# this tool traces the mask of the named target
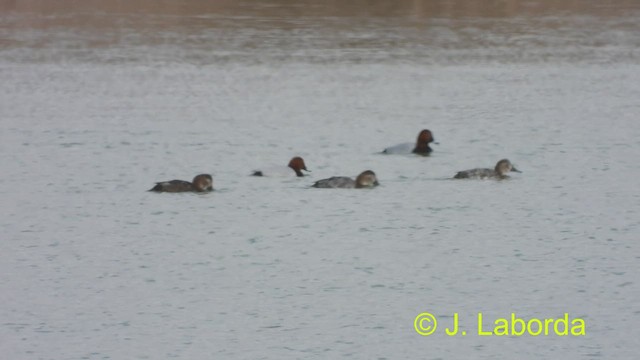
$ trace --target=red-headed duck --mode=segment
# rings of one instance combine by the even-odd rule
[[[157,182],[155,186],[148,191],[161,192],[170,192],[174,193],[179,192],[205,192],[213,190],[212,183],[212,176],[208,174],[201,174],[196,176],[195,176],[192,182],[181,180],[174,180],[161,182]]]
[[[458,172],[454,177],[456,179],[463,179],[470,178],[481,179],[488,178],[503,179],[508,177],[506,174],[511,171],[516,172],[521,172],[515,168],[508,159],[502,159],[496,164],[494,169],[484,168],[479,168],[462,171]]]
[[[420,155],[429,155],[432,151],[428,143],[433,143],[438,144],[434,140],[431,130],[424,129],[418,135],[416,143],[404,143],[389,147],[383,150],[382,153],[389,154],[408,154],[412,153]]]
[[[287,167],[273,167],[263,170],[256,170],[251,174],[254,176],[287,176],[294,175],[300,177],[304,176],[302,170],[309,172],[310,170],[307,169],[304,160],[300,157],[296,156],[291,159]]]
[[[356,181],[349,177],[333,177],[325,179],[320,180],[313,184],[312,187],[319,188],[371,188],[379,185],[377,178],[374,172],[370,170],[366,170],[357,176]]]

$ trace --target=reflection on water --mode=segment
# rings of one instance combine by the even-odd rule
[[[13,61],[170,61],[201,63],[286,61],[325,62],[329,61],[380,62],[399,61],[425,63],[456,63],[472,61],[531,62],[554,60],[576,62],[636,61],[640,53],[640,2],[620,0],[606,3],[595,1],[493,1],[487,2],[465,1],[351,1],[347,2],[285,1],[117,1],[113,2],[95,1],[4,1],[0,2],[3,14],[0,18],[0,55]]]
[[[109,14],[121,14],[128,13],[188,16],[207,14],[234,15],[243,15],[265,17],[298,17],[313,16],[317,17],[334,16],[357,17],[355,16],[436,18],[443,17],[453,18],[472,17],[502,17],[570,14],[596,16],[614,16],[628,14],[629,10],[638,10],[640,4],[634,0],[617,0],[605,2],[594,0],[570,0],[566,1],[544,0],[493,0],[480,2],[469,0],[415,0],[383,1],[361,0],[344,1],[336,0],[319,2],[311,0],[246,0],[242,1],[226,0],[209,1],[191,0],[174,1],[164,0],[104,1],[100,0],[84,1],[63,0],[54,2],[41,0],[1,0],[0,10],[4,11],[27,12],[43,14],[65,14],[79,12],[101,12]]]

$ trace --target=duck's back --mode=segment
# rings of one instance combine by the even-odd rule
[[[159,182],[149,191],[160,192],[188,192],[193,190],[192,183],[182,180],[170,180],[172,181]]]
[[[413,149],[415,148],[415,144],[411,143],[403,143],[401,144],[395,145],[384,149],[381,153],[388,154],[408,154],[412,153]]]
[[[495,171],[493,169],[483,168],[475,168],[477,169],[473,169],[461,171],[457,173],[457,174],[453,177],[457,179],[472,178],[482,178],[495,177],[496,175]]]
[[[270,167],[263,168],[259,170],[254,170],[252,173],[253,176],[276,177],[292,177],[296,176],[295,171],[291,168],[287,166],[268,166]]]
[[[325,179],[319,180],[311,186],[318,188],[355,188],[355,181],[348,177],[341,176],[337,177],[333,177]]]

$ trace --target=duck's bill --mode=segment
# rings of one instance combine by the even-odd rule
[[[305,168],[303,169],[301,169],[307,172],[311,172],[311,170],[309,170]]]
[[[514,167],[512,167],[511,171],[513,172],[522,173],[522,172]]]

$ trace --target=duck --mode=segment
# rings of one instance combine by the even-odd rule
[[[503,179],[508,178],[507,173],[510,172],[515,172],[522,173],[514,167],[508,159],[503,159],[498,161],[494,169],[484,168],[477,168],[468,170],[460,171],[453,177],[456,179],[464,179],[471,178],[482,179],[486,178]]]
[[[180,180],[175,180],[159,182],[151,189],[148,191],[159,192],[169,192],[173,193],[182,192],[207,192],[213,190],[213,182],[211,174],[200,174],[195,176],[191,182]]]
[[[349,177],[343,176],[338,176],[320,180],[314,183],[311,187],[320,188],[372,188],[379,185],[376,175],[372,170],[366,170],[359,174],[355,180]]]
[[[254,170],[251,175],[254,176],[287,176],[294,175],[298,177],[303,177],[305,173],[302,173],[302,170],[309,172],[311,171],[306,168],[306,165],[302,157],[296,156],[291,159],[287,167],[276,167],[263,170]]]
[[[433,150],[430,148],[429,143],[439,144],[434,141],[433,135],[431,131],[427,129],[423,129],[418,136],[415,144],[411,143],[404,143],[392,146],[387,148],[382,151],[382,153],[387,154],[408,154],[412,153],[425,156],[429,155]]]

